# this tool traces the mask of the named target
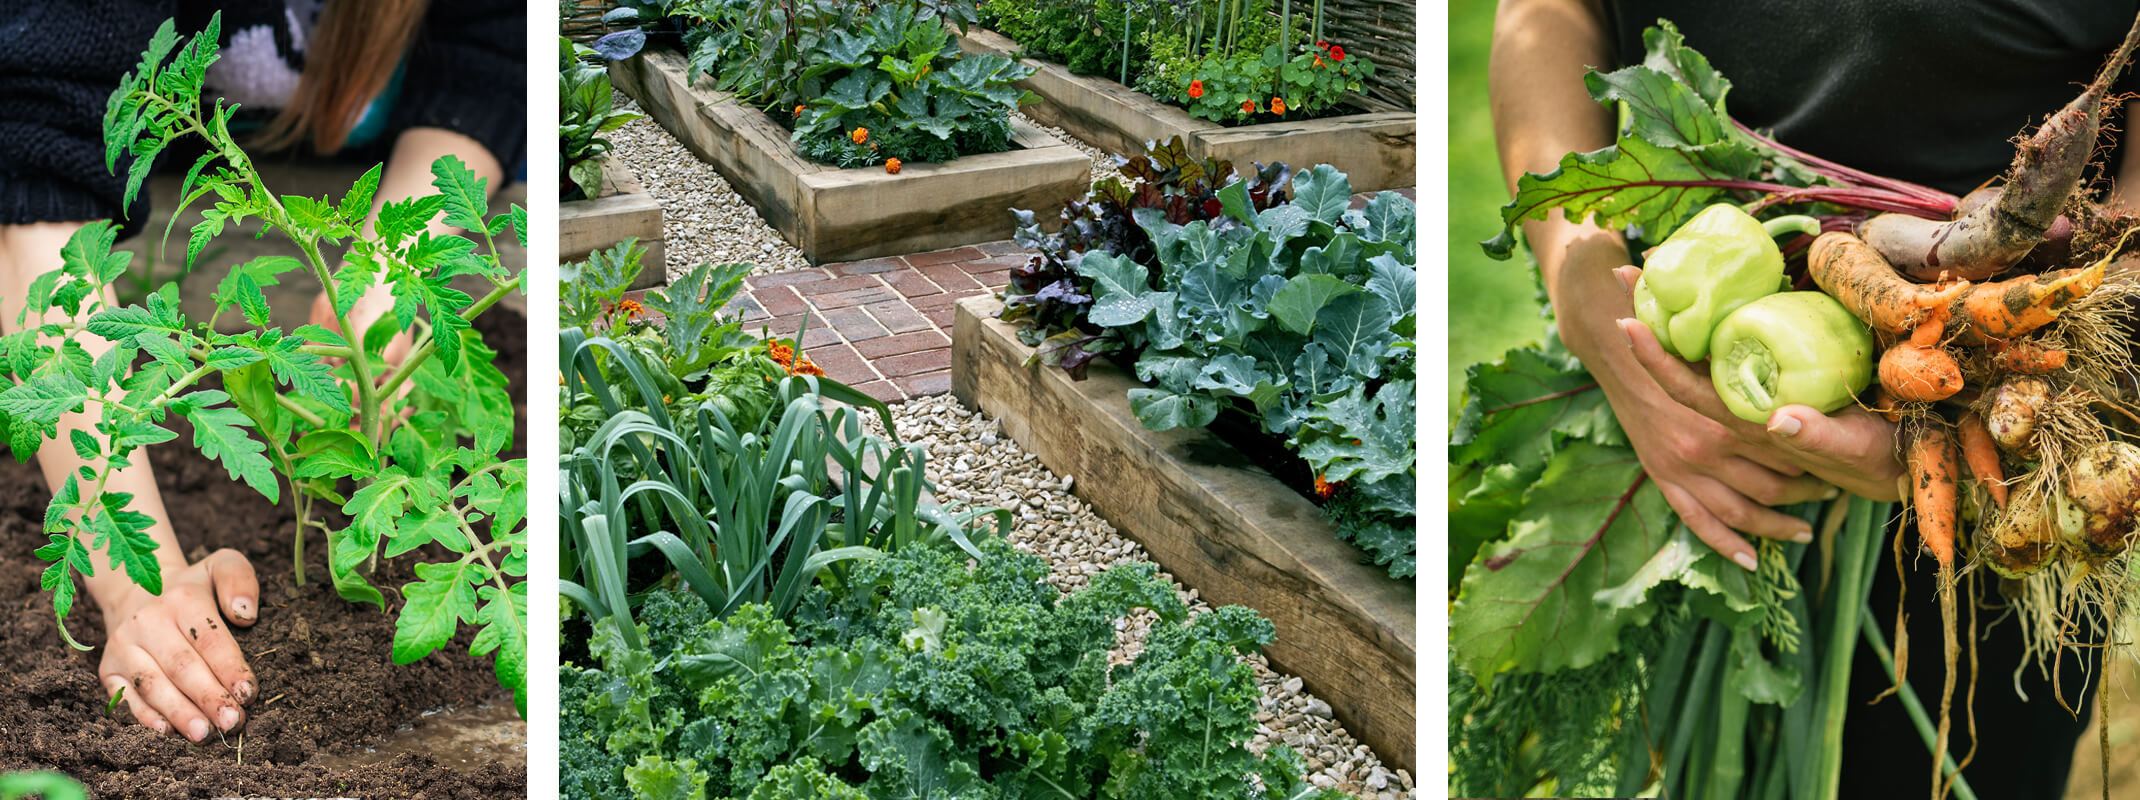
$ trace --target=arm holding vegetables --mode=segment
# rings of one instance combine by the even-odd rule
[[[1803,406],[1784,407],[1764,426],[1731,415],[1704,375],[1666,352],[1635,318],[1629,294],[1636,275],[1619,234],[1557,217],[1527,223],[1524,231],[1537,257],[1563,341],[1597,378],[1643,464],[1675,511],[1704,542],[1750,569],[1756,563],[1753,549],[1738,532],[1783,539],[1810,537],[1807,523],[1765,507],[1820,498],[1832,483],[1873,499],[1895,499],[1900,468],[1892,425],[1855,407],[1830,417]],[[1579,77],[1591,66],[1611,62],[1600,8],[1583,0],[1505,0],[1498,10],[1489,78],[1497,140],[1509,186],[1525,172],[1551,170],[1566,152],[1594,150],[1613,143],[1612,115],[1588,96]]]
[[[160,594],[151,594],[110,563],[102,550],[91,551],[96,573],[85,578],[86,588],[103,612],[107,633],[99,668],[99,680],[109,695],[125,689],[124,702],[139,722],[162,733],[176,731],[199,744],[216,730],[230,732],[244,724],[244,706],[257,694],[257,683],[230,631],[216,619],[247,628],[256,620],[258,587],[251,565],[236,550],[220,550],[197,563],[187,564],[166,511],[144,450],[132,466],[112,473],[103,486],[104,493],[133,495],[129,508],[154,520],[146,532],[154,539],[163,582]],[[81,223],[39,223],[0,227],[0,333],[14,330],[32,279],[61,266],[60,250]],[[43,443],[37,459],[52,489],[57,493],[76,471],[93,463],[76,452],[69,431],[80,431],[101,440],[94,427],[99,411],[95,405],[60,418],[60,435]],[[100,339],[85,337],[91,358],[108,348]]]

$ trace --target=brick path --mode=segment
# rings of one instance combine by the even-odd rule
[[[801,343],[805,354],[831,377],[887,402],[950,391],[952,304],[962,298],[999,291],[1007,282],[1007,271],[1027,260],[1022,250],[1007,240],[926,253],[833,264],[752,277],[730,307],[740,311],[748,329],[764,323],[775,336],[794,336],[807,315],[808,326]]]
[[[1007,283],[1007,271],[1025,262],[1027,253],[1008,240],[933,252],[833,264],[752,277],[729,308],[740,310],[749,329],[765,324],[775,336],[793,337],[807,316],[808,328],[801,343],[806,355],[831,377],[888,403],[950,391],[952,304],[961,298],[1000,291]],[[1362,208],[1372,195],[1354,196],[1353,206]],[[1416,197],[1412,189],[1397,190],[1408,197]]]

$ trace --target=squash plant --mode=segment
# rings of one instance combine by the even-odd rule
[[[435,543],[447,558],[414,565],[415,580],[403,586],[391,656],[406,664],[448,643],[464,621],[477,627],[471,655],[494,654],[495,671],[525,714],[525,462],[500,458],[512,439],[513,409],[504,377],[470,321],[521,286],[522,278],[498,262],[495,237],[511,226],[525,244],[525,210],[490,215],[485,183],[451,155],[431,165],[440,194],[385,203],[373,225],[365,224],[382,169],[374,166],[338,200],[275,194],[228,129],[236,107],[201,101],[202,78],[218,55],[219,16],[189,43],[166,21],[111,98],[104,122],[108,166],[131,153],[125,194],[129,204],[159,154],[178,139],[197,135],[207,147],[182,180],[182,206],[213,196],[186,247],[188,265],[227,226],[253,217],[291,242],[302,257],[268,256],[235,266],[216,288],[210,319],[190,319],[178,308],[176,284],[165,285],[137,305],[111,305],[102,299],[132,255],[111,250],[117,231],[107,220],[86,225],[65,245],[62,267],[34,280],[26,306],[48,323],[0,339],[0,426],[19,460],[57,434],[59,417],[95,404],[98,436],[70,433],[76,452],[97,463],[68,478],[47,510],[44,589],[52,592],[62,637],[79,649],[64,627],[76,593],[74,575],[94,575],[93,548],[151,594],[162,588],[147,516],[129,509],[132,496],[104,489],[111,474],[139,457],[140,448],[177,438],[164,423],[177,416],[191,422],[194,447],[272,502],[290,501],[297,521],[292,533],[297,582],[302,585],[306,531],[325,535],[331,583],[344,598],[386,609],[386,596],[366,579],[377,562]],[[392,312],[353,341],[316,324],[289,331],[273,326],[263,290],[294,272],[310,275],[331,298],[340,329],[351,330],[350,308],[373,284],[388,284],[397,300]],[[414,334],[414,348],[398,366],[382,358],[383,346],[403,330]],[[482,240],[428,233],[428,223],[440,216]],[[454,277],[472,277],[488,288],[479,299],[452,287]],[[113,345],[101,358],[87,357],[87,336]],[[232,313],[244,319],[244,330],[225,334],[217,325]],[[350,522],[337,526],[325,514],[337,506]],[[348,242],[339,264],[326,253]]]
[[[1155,280],[1147,268],[1121,256],[1094,252],[1075,262],[1077,273],[1094,281],[1089,321],[1120,333],[1144,387],[1129,391],[1129,403],[1138,420],[1152,430],[1211,425],[1224,407],[1249,413],[1267,433],[1283,437],[1314,471],[1315,487],[1343,537],[1358,545],[1394,577],[1409,578],[1416,570],[1415,516],[1416,224],[1414,204],[1392,191],[1379,194],[1361,210],[1349,209],[1352,190],[1346,176],[1325,164],[1293,177],[1291,202],[1256,211],[1246,182],[1234,182],[1217,192],[1223,218],[1176,224],[1157,209],[1137,209],[1135,219],[1151,238],[1160,268]]]

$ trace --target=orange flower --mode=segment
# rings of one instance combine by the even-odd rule
[[[888,174],[898,174],[901,169],[902,163],[899,158],[894,157],[887,160],[885,164],[885,169]]]
[[[784,368],[789,368],[793,362],[793,349],[776,340],[768,340],[766,344],[769,358]]]
[[[1314,492],[1318,498],[1327,500],[1333,496],[1339,488],[1343,486],[1345,482],[1328,482],[1322,474],[1315,477]]]
[[[867,142],[869,133],[867,128],[859,127],[851,133],[851,138],[854,143],[859,145]]]
[[[558,381],[560,386],[566,385],[566,378],[561,373],[558,377]]]
[[[1244,113],[1253,113],[1258,109],[1254,100],[1247,100],[1242,104],[1241,109]]]
[[[1324,58],[1320,55],[1315,55],[1313,62],[1313,66],[1318,68],[1325,66]]]
[[[822,369],[806,358],[800,365],[790,369],[789,375],[802,375],[822,377],[826,374]]]
[[[804,113],[806,109],[806,105],[797,105],[794,109],[794,115],[798,117]]]
[[[1281,116],[1285,114],[1287,107],[1282,98],[1273,97],[1270,102],[1270,108],[1273,113]]]
[[[1202,80],[1192,80],[1189,87],[1189,96],[1193,99],[1200,99],[1205,93]]]

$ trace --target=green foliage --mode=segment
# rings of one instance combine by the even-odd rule
[[[1235,182],[1219,192],[1220,218],[1175,224],[1154,208],[1136,211],[1137,223],[1150,235],[1159,266],[1157,275],[1121,256],[1087,252],[1074,269],[1092,281],[1090,323],[1118,330],[1126,347],[1137,354],[1134,371],[1150,387],[1131,390],[1129,400],[1140,421],[1153,430],[1209,425],[1225,407],[1242,410],[1272,434],[1285,437],[1323,485],[1344,483],[1353,500],[1335,508],[1367,518],[1340,518],[1338,528],[1397,578],[1416,573],[1415,540],[1405,519],[1414,516],[1414,399],[1416,253],[1413,204],[1398,194],[1382,192],[1362,210],[1349,210],[1351,188],[1344,175],[1322,164],[1293,178],[1291,202],[1256,212],[1246,183]]]
[[[162,585],[147,516],[129,509],[132,496],[104,489],[110,474],[129,465],[140,447],[176,437],[164,424],[175,414],[191,421],[195,448],[273,502],[287,484],[298,515],[297,546],[308,527],[326,532],[331,576],[343,597],[385,605],[365,578],[384,545],[387,558],[436,542],[455,559],[415,567],[420,580],[404,588],[392,655],[403,664],[447,644],[464,620],[477,628],[473,655],[493,654],[497,674],[524,708],[525,604],[524,462],[500,460],[514,424],[504,378],[468,322],[521,284],[497,259],[493,237],[511,224],[525,243],[525,211],[490,214],[484,184],[451,155],[431,166],[440,195],[388,203],[370,232],[364,225],[380,170],[368,172],[340,201],[273,194],[226,127],[231,108],[203,108],[198,99],[220,25],[216,18],[188,45],[165,22],[151,42],[140,67],[114,91],[104,125],[109,159],[132,152],[131,193],[157,154],[183,134],[201,135],[209,151],[189,173],[181,192],[186,204],[213,194],[216,201],[189,239],[188,261],[228,224],[255,217],[294,243],[305,259],[263,259],[236,267],[218,288],[214,317],[187,319],[168,292],[149,293],[144,304],[109,307],[100,298],[126,267],[130,254],[111,251],[116,230],[107,220],[81,227],[62,250],[62,267],[35,280],[24,313],[40,315],[45,324],[0,339],[0,398],[14,455],[24,460],[56,432],[60,415],[98,404],[96,435],[72,435],[77,453],[96,462],[70,478],[54,499],[44,527],[54,537],[37,555],[53,563],[43,577],[63,624],[75,592],[72,573],[95,574],[83,537],[142,588],[156,594]],[[307,270],[336,301],[337,323],[349,331],[349,307],[368,287],[384,281],[397,297],[394,312],[358,344],[316,325],[288,332],[270,326],[263,287],[294,268]],[[393,333],[410,332],[415,347],[400,365],[386,363],[380,350]],[[439,214],[481,237],[484,245],[423,230]],[[350,527],[334,531],[314,511],[322,500],[356,515]],[[451,277],[473,275],[490,287],[480,300],[449,287]],[[235,309],[251,327],[238,333],[218,333],[217,318]],[[332,268],[321,250],[351,240],[343,263]],[[85,350],[92,336],[110,342],[111,351],[92,361]],[[220,376],[222,389],[197,388],[209,376]],[[128,373],[137,353],[152,359]],[[345,501],[343,479],[357,488]]]
[[[1116,566],[1066,598],[1041,581],[1046,563],[991,537],[975,541],[980,555],[968,568],[965,554],[918,547],[854,566],[846,583],[815,588],[791,623],[758,604],[746,604],[724,619],[698,622],[660,659],[614,644],[620,636],[606,623],[596,631],[600,668],[561,666],[561,705],[568,720],[567,782],[592,789],[615,785],[604,771],[625,764],[624,775],[658,776],[664,785],[703,786],[706,798],[780,797],[1005,798],[1331,797],[1300,782],[1300,761],[1281,748],[1262,758],[1247,751],[1260,699],[1251,670],[1238,656],[1269,643],[1274,629],[1251,611],[1231,606],[1191,620],[1179,597],[1148,565]],[[1108,666],[1117,622],[1139,607],[1159,616],[1145,649],[1128,665]],[[681,606],[648,603],[648,630],[680,628],[660,618]]]
[[[983,0],[980,10],[981,24],[1021,44],[1022,55],[1054,61],[1068,67],[1074,75],[1097,75],[1120,80],[1124,66],[1124,10],[1136,5],[1115,0],[1056,0],[1052,2],[1034,2],[1030,0]],[[1141,75],[1145,60],[1147,35],[1130,35],[1127,60],[1132,79]]]
[[[15,800],[19,798],[38,797],[47,800],[85,800],[87,796],[86,788],[72,778],[56,772],[17,772],[0,775],[0,800]]]
[[[963,27],[974,20],[973,4],[948,0],[898,0],[851,5],[812,0],[779,4],[724,0],[706,0],[681,12],[697,24],[689,33],[691,76],[715,75],[718,86],[794,129],[794,141],[806,158],[844,168],[880,164],[895,157],[906,163],[943,162],[964,155],[1007,150],[1011,145],[1008,114],[1034,98],[1012,86],[1031,71],[999,56],[961,54],[947,25]]]
[[[1092,304],[1093,281],[1079,274],[1074,267],[1089,251],[1120,256],[1155,274],[1160,269],[1150,236],[1134,219],[1138,209],[1160,210],[1171,224],[1216,219],[1225,213],[1219,190],[1236,180],[1234,166],[1226,160],[1192,158],[1178,135],[1165,144],[1153,143],[1137,158],[1116,157],[1119,175],[1098,180],[1082,199],[1065,202],[1056,231],[1045,230],[1031,210],[1013,210],[1020,223],[1013,240],[1034,255],[1009,273],[1001,318],[1019,323],[1019,339],[1036,348],[1035,361],[1061,367],[1080,379],[1092,357],[1121,349],[1121,336],[1086,319]],[[1273,163],[1247,175],[1244,190],[1250,208],[1259,213],[1285,201],[1290,169],[1282,163]]]
[[[613,144],[602,135],[644,115],[613,109],[613,86],[605,69],[588,63],[597,53],[591,48],[575,44],[560,36],[559,92],[560,104],[560,167],[567,200],[598,197],[600,188],[602,167]]]
[[[968,547],[966,529],[985,515],[1007,532],[1008,512],[955,515],[922,500],[927,450],[866,435],[855,409],[874,411],[890,429],[889,410],[881,402],[821,376],[787,342],[756,340],[720,314],[747,267],[699,267],[667,290],[648,293],[648,305],[665,314],[662,329],[616,311],[637,267],[628,246],[577,269],[560,287],[568,316],[609,323],[606,337],[569,327],[560,334],[562,386],[561,527],[566,533],[566,592],[596,620],[622,615],[621,635],[633,637],[625,577],[633,557],[660,557],[721,617],[745,603],[765,603],[785,616],[821,574],[848,560],[871,558],[917,545]]]
[[[1193,116],[1232,125],[1251,124],[1289,119],[1309,119],[1343,112],[1341,104],[1346,94],[1360,91],[1364,81],[1374,75],[1374,65],[1365,58],[1346,53],[1341,46],[1309,47],[1288,57],[1287,50],[1275,44],[1259,52],[1185,60],[1157,74],[1168,75],[1186,74],[1189,80],[1164,83],[1156,77],[1139,88],[1186,107]]]

